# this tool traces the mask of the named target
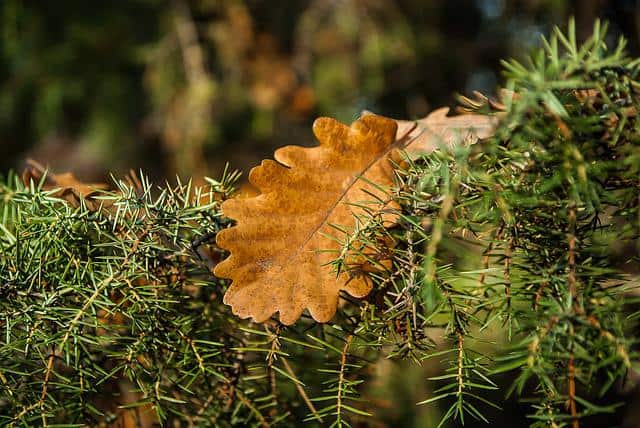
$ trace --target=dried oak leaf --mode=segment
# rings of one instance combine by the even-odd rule
[[[367,113],[349,127],[331,118],[319,118],[314,122],[313,131],[320,143],[318,147],[306,148],[288,145],[275,151],[275,160],[266,160],[250,172],[249,181],[261,191],[261,195],[251,198],[226,200],[222,207],[225,215],[238,221],[235,226],[217,233],[217,244],[231,253],[227,259],[217,265],[214,272],[217,276],[233,280],[224,297],[236,315],[262,322],[278,311],[282,324],[293,324],[306,308],[317,322],[328,322],[336,312],[339,294],[342,290],[359,299],[370,292],[372,286],[365,275],[355,276],[346,271],[336,273],[330,264],[341,247],[340,241],[352,231],[356,224],[356,217],[365,212],[362,201],[388,200],[386,188],[393,184],[393,166],[390,156],[402,149],[412,157],[434,149],[440,143],[449,142],[459,134],[472,134],[471,129],[480,129],[477,137],[486,138],[495,121],[485,116],[469,115],[447,118],[445,110],[440,109],[418,123],[400,122]],[[390,214],[383,220],[392,223],[394,216]],[[386,205],[380,202],[379,209]]]
[[[49,171],[39,163],[30,159],[27,162],[27,168],[23,171],[22,178],[23,183],[28,186],[32,181],[37,184],[45,177],[45,181],[42,187],[46,190],[58,189],[53,195],[66,201],[75,206],[79,206],[80,200],[84,199],[90,209],[96,209],[100,204],[90,198],[100,191],[108,188],[107,184],[97,183],[84,183],[79,180],[71,173],[65,173],[55,174]]]
[[[423,154],[428,153],[444,145],[452,145],[464,143],[473,143],[478,139],[486,139],[493,135],[498,119],[494,116],[471,114],[463,114],[455,116],[447,116],[449,109],[445,107],[434,110],[425,118],[414,121],[398,120],[398,138],[405,136],[408,141],[403,149],[411,158],[415,158]]]

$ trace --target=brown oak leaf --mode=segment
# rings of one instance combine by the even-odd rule
[[[367,113],[349,127],[331,118],[319,118],[314,122],[313,131],[320,143],[317,147],[308,148],[288,146],[275,150],[275,160],[266,160],[250,172],[249,181],[262,192],[258,197],[226,200],[222,206],[224,214],[238,222],[235,226],[217,233],[217,245],[230,251],[230,256],[215,267],[214,274],[233,280],[223,299],[236,315],[263,323],[277,311],[283,324],[293,324],[306,308],[317,322],[328,322],[336,312],[340,290],[358,298],[366,296],[373,287],[365,275],[354,275],[348,271],[337,272],[330,264],[340,250],[342,240],[354,230],[358,216],[366,211],[361,202],[388,201],[386,189],[393,184],[393,166],[390,156],[403,149],[411,158],[461,137],[486,138],[493,129],[495,119],[474,114],[446,118],[446,110],[440,109],[418,122],[400,122]],[[394,216],[389,213],[384,220],[392,224]],[[379,202],[378,210],[390,204]]]
[[[79,206],[80,200],[84,199],[90,209],[96,209],[100,204],[92,200],[91,197],[100,191],[108,188],[107,184],[99,183],[85,183],[80,181],[70,172],[56,174],[49,171],[39,163],[30,159],[27,162],[27,168],[23,171],[22,178],[23,183],[27,186],[32,182],[38,184],[44,176],[45,181],[43,184],[43,190],[52,190],[57,189],[53,194],[53,196],[63,199],[75,206]]]
[[[454,116],[447,116],[449,109],[445,107],[437,109],[424,118],[414,121],[398,120],[398,138],[407,136],[407,142],[404,148],[410,158],[415,158],[422,154],[428,153],[442,146],[460,144],[464,142],[472,143],[479,139],[485,139],[493,135],[498,119],[492,116],[473,114],[465,114]]]

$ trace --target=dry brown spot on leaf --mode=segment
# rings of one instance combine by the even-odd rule
[[[232,255],[214,268],[216,276],[233,279],[224,299],[238,316],[262,322],[278,311],[282,323],[293,324],[306,308],[317,322],[327,322],[336,312],[339,292],[343,290],[355,297],[365,297],[372,288],[365,275],[354,276],[349,272],[336,273],[330,264],[342,247],[340,242],[354,230],[357,215],[365,214],[367,209],[353,204],[378,201],[377,209],[390,206],[385,189],[393,184],[393,168],[389,157],[400,148],[414,158],[445,143],[450,143],[466,137],[485,138],[493,132],[496,120],[486,116],[470,115],[446,117],[447,109],[440,109],[418,122],[398,122],[368,113],[349,127],[330,118],[319,118],[314,124],[314,132],[320,143],[318,147],[308,148],[288,146],[275,151],[275,161],[267,160],[250,172],[249,181],[263,192],[254,198],[228,200],[223,205],[224,215],[237,220],[237,225],[218,234],[217,242],[220,247],[229,250]],[[382,219],[389,224],[393,223],[395,216],[387,212]]]

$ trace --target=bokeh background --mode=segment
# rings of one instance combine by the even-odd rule
[[[184,177],[216,176],[227,161],[244,171],[272,153],[274,147],[289,144],[313,144],[310,125],[317,116],[326,115],[350,122],[364,109],[399,118],[418,118],[437,106],[455,105],[455,95],[477,90],[492,94],[501,81],[500,58],[522,57],[555,25],[565,25],[569,16],[576,16],[579,36],[587,36],[596,17],[610,21],[612,42],[620,33],[628,37],[632,54],[638,53],[640,10],[637,0],[320,0],[300,1],[268,0],[129,0],[94,2],[82,0],[0,0],[0,171],[20,167],[28,156],[59,170],[74,170],[81,178],[94,180],[140,167],[157,179],[179,174]]]
[[[245,171],[272,153],[275,147],[290,144],[312,145],[311,122],[321,114],[350,122],[364,109],[399,118],[417,118],[440,106],[455,106],[455,96],[477,90],[493,95],[501,81],[500,58],[522,58],[556,25],[565,26],[569,17],[575,15],[579,38],[587,37],[596,17],[609,21],[611,43],[622,34],[629,40],[629,53],[640,54],[640,2],[636,0],[315,0],[295,1],[273,0],[119,0],[95,2],[83,0],[0,0],[0,173],[12,169],[20,170],[29,157],[60,171],[70,170],[86,181],[106,181],[109,172],[121,176],[131,168],[144,170],[156,181],[176,175],[201,180],[204,175],[217,177],[226,163]],[[438,409],[414,406],[431,392],[425,376],[438,367],[421,369],[384,363],[376,366],[378,382],[368,394],[380,406],[380,419],[366,422],[375,426],[432,427],[438,417]],[[490,416],[495,427],[526,426],[527,407],[510,400],[503,411]],[[640,427],[640,415],[634,415],[635,406],[627,404],[616,415],[599,419],[592,426]],[[616,398],[631,404],[636,392],[621,385]],[[496,401],[503,401],[503,391],[496,391]]]

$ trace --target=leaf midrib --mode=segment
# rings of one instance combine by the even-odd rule
[[[394,149],[409,145],[412,141],[416,139],[422,134],[423,130],[415,136],[409,139],[408,137],[413,130],[417,127],[417,122],[414,122],[413,126],[400,138],[395,140],[381,155],[371,160],[361,172],[360,174],[353,176],[350,182],[331,206],[327,209],[325,214],[319,222],[313,229],[299,246],[297,250],[286,259],[286,262],[289,263],[302,252],[304,248],[315,235],[324,226],[331,214],[345,197],[348,192],[352,189],[354,184],[363,176],[367,173],[370,168],[382,159],[388,156]]]

